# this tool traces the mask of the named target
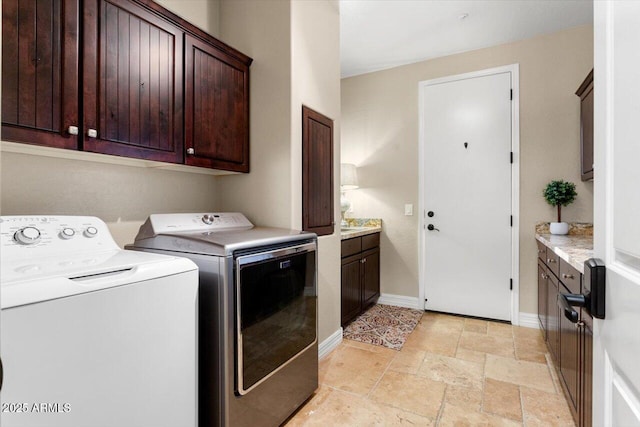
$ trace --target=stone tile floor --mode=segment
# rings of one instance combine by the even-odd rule
[[[389,426],[404,425],[427,426],[575,426],[549,358],[540,330],[512,326],[507,324],[434,313],[425,314],[400,351],[349,340],[345,340],[320,363],[318,392],[284,425],[288,427],[307,426]]]

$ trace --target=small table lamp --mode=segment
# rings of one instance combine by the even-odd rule
[[[356,165],[347,163],[341,163],[341,200],[340,198],[341,205],[341,227],[347,227],[348,225],[345,219],[345,213],[350,209],[351,205],[349,201],[345,196],[345,190],[358,189],[358,183]]]

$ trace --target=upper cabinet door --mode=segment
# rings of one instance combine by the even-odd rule
[[[179,163],[183,162],[183,30],[136,4],[125,0],[84,0],[84,55],[83,59],[84,81],[84,150],[161,161]]]
[[[576,93],[581,99],[581,120],[580,124],[581,136],[581,177],[582,181],[592,180],[594,176],[594,143],[593,139],[594,125],[594,97],[593,74],[593,69],[588,75]]]
[[[185,100],[185,140],[186,154],[185,163],[189,165],[243,172],[249,172],[249,66],[251,59],[245,57],[237,58],[213,46],[187,34],[185,45],[185,83],[186,87]]]
[[[80,127],[78,120],[78,0],[2,0],[2,139],[17,141],[62,148],[77,148],[77,137],[68,133],[70,126]]]

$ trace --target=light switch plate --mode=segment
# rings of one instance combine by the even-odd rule
[[[405,216],[412,216],[413,214],[413,204],[405,204],[404,206]]]

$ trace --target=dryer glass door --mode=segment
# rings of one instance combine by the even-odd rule
[[[236,257],[236,292],[237,314],[236,322],[237,340],[236,369],[237,375],[236,392],[243,395],[262,382],[297,355],[316,342],[316,310],[317,300],[316,277],[316,247],[314,242],[301,245]]]

